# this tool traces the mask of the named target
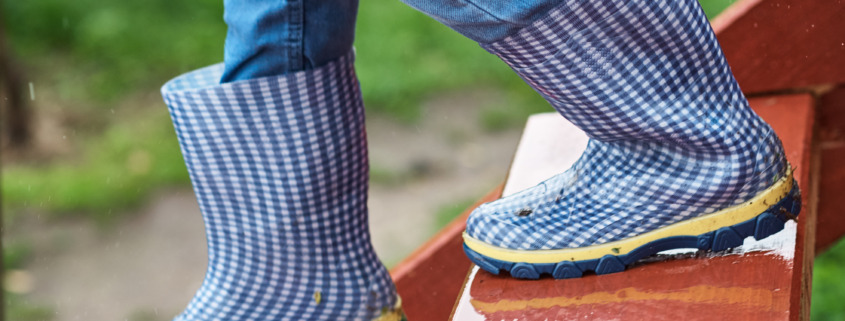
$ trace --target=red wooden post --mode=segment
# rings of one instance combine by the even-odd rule
[[[817,254],[833,244],[845,234],[845,219],[842,218],[841,201],[842,194],[845,189],[845,151],[845,85],[840,85],[826,93],[821,97],[819,105],[818,144],[820,156],[819,165],[819,170],[822,174],[819,179],[818,222],[816,248]]]

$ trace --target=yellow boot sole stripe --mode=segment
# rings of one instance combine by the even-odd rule
[[[790,168],[786,174],[772,186],[748,201],[716,212],[680,222],[649,232],[622,240],[579,248],[556,249],[550,250],[516,250],[499,247],[485,243],[470,236],[465,231],[463,235],[464,243],[471,249],[480,254],[493,259],[511,262],[540,263],[556,263],[564,261],[577,261],[597,259],[607,255],[624,255],[641,246],[653,241],[674,236],[695,236],[717,230],[722,227],[735,225],[753,218],[762,213],[785,197],[793,187],[793,174]]]

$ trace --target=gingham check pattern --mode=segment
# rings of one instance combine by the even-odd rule
[[[538,21],[503,40],[481,46],[500,57],[568,119],[587,133],[591,139],[584,154],[570,170],[525,191],[480,207],[468,218],[467,231],[470,236],[495,246],[525,250],[575,248],[623,239],[743,202],[768,187],[783,174],[787,166],[780,142],[770,127],[750,109],[732,74],[706,18],[696,0],[581,1],[569,0]],[[523,209],[531,209],[531,215],[515,215]]]
[[[161,89],[170,111],[206,226],[209,255],[209,263],[205,281],[188,307],[176,320],[223,320],[370,320],[396,303],[396,292],[388,274],[371,247],[367,217],[367,191],[368,169],[363,107],[351,54],[321,68],[280,76],[217,85],[223,64],[201,69],[176,78]]]

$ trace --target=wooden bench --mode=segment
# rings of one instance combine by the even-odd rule
[[[838,218],[837,200],[845,186],[845,118],[845,31],[845,3],[793,0],[740,0],[711,22],[740,85],[749,97],[752,108],[772,125],[783,141],[789,161],[797,168],[796,177],[802,189],[804,206],[798,223],[761,242],[744,244],[741,249],[719,254],[683,254],[668,260],[663,257],[653,258],[651,263],[633,267],[626,272],[601,276],[587,276],[582,279],[525,281],[495,276],[473,267],[462,251],[460,238],[468,210],[391,271],[410,320],[448,320],[454,314],[453,320],[616,319],[676,319],[807,320],[809,316],[812,263],[814,256],[845,234],[845,220]],[[495,188],[477,204],[493,200],[546,174],[537,163],[520,163],[520,154],[548,143],[531,138],[532,133],[567,129],[565,124],[554,124],[555,117],[536,116],[530,120],[506,184]],[[566,155],[579,152],[566,146],[551,147],[564,155],[555,155],[546,172],[565,165]],[[576,147],[583,138],[569,131],[562,142]]]

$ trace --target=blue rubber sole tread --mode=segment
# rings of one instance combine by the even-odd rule
[[[641,246],[624,255],[606,255],[598,259],[575,261],[564,261],[556,263],[537,263],[511,262],[493,259],[480,254],[471,249],[464,243],[463,248],[470,260],[484,270],[497,275],[502,271],[508,271],[511,276],[522,279],[538,279],[545,274],[557,279],[579,278],[589,271],[599,275],[621,272],[634,263],[642,259],[667,250],[689,248],[696,248],[700,250],[719,252],[742,245],[745,238],[751,236],[758,240],[765,238],[782,230],[786,221],[796,218],[800,212],[801,204],[800,192],[795,181],[792,188],[786,197],[757,216],[746,221],[730,226],[722,227],[714,231],[695,236],[675,236],[656,240]]]

